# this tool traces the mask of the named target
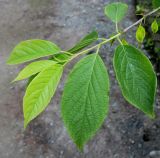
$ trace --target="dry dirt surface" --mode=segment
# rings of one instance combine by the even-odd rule
[[[142,113],[127,103],[123,98],[117,85],[112,65],[113,50],[115,46],[111,47],[109,45],[105,46],[101,49],[101,55],[109,71],[111,84],[110,103],[110,112],[103,125],[94,138],[86,145],[83,153],[79,152],[69,137],[64,126],[60,116],[60,100],[63,89],[64,81],[73,64],[71,64],[66,68],[65,73],[56,94],[45,112],[31,123],[29,127],[23,132],[22,100],[25,89],[25,80],[16,84],[10,84],[10,81],[16,76],[18,72],[23,66],[7,66],[5,63],[13,47],[20,41],[33,38],[47,39],[55,42],[64,49],[69,48],[89,31],[96,28],[99,31],[100,37],[107,37],[114,32],[114,27],[110,21],[106,19],[103,13],[104,5],[116,0],[0,0],[0,158],[160,158],[160,98],[158,94],[155,107],[157,116],[156,120],[151,120]],[[125,20],[121,24],[122,27],[126,27],[136,21],[134,14],[134,5],[133,0],[124,0],[129,6],[129,12]],[[133,44],[135,40],[135,28],[127,36],[128,41]]]

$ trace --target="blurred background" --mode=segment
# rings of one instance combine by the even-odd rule
[[[100,37],[109,37],[115,30],[115,26],[104,15],[104,5],[118,0],[0,0],[0,158],[160,158],[160,88],[158,88],[155,106],[157,116],[155,120],[151,120],[142,113],[130,105],[124,100],[115,80],[115,76],[112,65],[113,52],[115,45],[111,47],[110,45],[103,46],[100,53],[109,71],[111,84],[110,111],[102,127],[88,144],[86,145],[83,153],[79,152],[68,135],[62,121],[60,114],[60,100],[63,89],[64,81],[68,73],[72,67],[73,63],[67,66],[62,80],[56,93],[46,111],[31,123],[24,132],[23,127],[22,101],[25,90],[25,81],[14,84],[9,83],[14,79],[18,72],[25,65],[15,66],[7,66],[6,61],[12,49],[22,40],[39,38],[53,41],[63,49],[67,49],[74,45],[77,41],[90,31],[97,28]],[[160,55],[159,33],[154,38],[150,33],[150,28],[148,27],[152,20],[152,17],[147,19],[146,26],[148,30],[148,34],[143,46],[144,51],[150,58],[157,72],[158,77],[160,70],[159,53]],[[126,2],[129,6],[129,12],[124,20],[121,24],[121,27],[127,27],[137,20],[141,16],[136,16],[136,12],[144,12],[153,9],[149,0],[119,0],[122,2]],[[137,44],[135,41],[135,32],[136,28],[132,28],[125,37],[130,44]]]

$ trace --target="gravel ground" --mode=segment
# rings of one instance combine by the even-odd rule
[[[22,100],[25,89],[25,80],[16,84],[10,84],[10,82],[16,75],[23,66],[7,66],[5,63],[13,47],[20,41],[33,38],[39,38],[53,41],[59,45],[64,49],[70,48],[73,44],[89,31],[96,28],[102,37],[107,37],[114,32],[114,27],[110,21],[106,19],[103,13],[104,4],[116,1],[114,0],[41,0],[0,0],[0,73],[1,71],[0,80],[0,158],[86,158],[160,158],[160,95],[157,94],[156,108],[157,119],[151,120],[142,113],[127,103],[123,98],[117,85],[113,71],[112,65],[113,47],[105,46],[101,49],[101,55],[109,69],[111,86],[110,112],[103,125],[94,138],[86,145],[83,153],[79,152],[69,137],[60,117],[60,110],[59,105],[60,99],[63,89],[64,81],[73,64],[70,64],[66,69],[63,78],[55,96],[45,112],[31,123],[29,127],[23,132]],[[133,0],[124,0],[129,6],[129,12],[125,20],[121,24],[122,27],[126,27],[136,21],[134,14],[134,4]],[[126,36],[129,42],[134,44],[135,38],[135,28]]]

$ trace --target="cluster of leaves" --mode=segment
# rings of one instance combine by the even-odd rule
[[[34,61],[24,68],[15,79],[14,81],[22,80],[31,77],[32,78],[27,88],[23,101],[24,128],[46,108],[55,92],[61,78],[65,65],[77,56],[88,53],[91,49],[96,49],[95,53],[91,54],[88,54],[77,63],[75,65],[68,76],[64,88],[61,104],[61,111],[63,120],[68,132],[78,148],[83,149],[84,144],[95,134],[102,124],[109,110],[109,92],[110,86],[108,73],[106,67],[99,54],[100,47],[104,44],[115,38],[105,39],[105,40],[90,48],[83,50],[86,47],[99,40],[97,31],[92,31],[81,40],[72,48],[66,51],[62,51],[57,45],[49,41],[36,39],[24,41],[17,45],[12,52],[8,60],[8,64],[14,65],[26,62],[43,57],[50,56],[49,59]],[[116,48],[113,60],[114,69],[120,88],[125,99],[134,106],[142,111],[151,118],[155,118],[154,107],[154,103],[157,84],[156,76],[152,66],[148,59],[140,50],[129,44],[124,40],[122,43],[118,37],[122,34],[118,32],[118,33],[115,37],[120,41],[120,45]],[[113,21],[117,25],[123,19],[127,12],[128,8],[126,4],[118,2],[119,3],[111,3],[105,7],[105,15]],[[140,24],[137,33],[137,39],[141,42],[145,33],[145,32]],[[152,28],[156,33],[156,25],[154,21]]]
[[[145,38],[143,42],[143,47],[147,52],[151,61],[154,65],[155,69],[157,72],[157,77],[159,81],[160,79],[160,74],[159,76],[160,68],[160,58],[159,37],[160,29],[159,31],[160,21],[160,13],[157,12],[157,14],[155,14],[148,18],[144,20],[142,25],[143,25],[145,32]],[[155,0],[151,0],[147,1],[139,0],[136,5],[137,5],[136,8],[137,17],[139,18],[143,17],[144,14],[147,10],[147,12],[153,8],[157,8],[160,7],[160,1]]]
[[[137,30],[136,34],[136,38],[139,43],[143,43],[146,33],[145,28],[141,25],[143,24],[140,24]],[[151,29],[154,34],[158,32],[159,28],[159,26],[157,20],[158,19],[154,19],[152,23],[151,24]],[[160,3],[160,1],[154,0],[151,2],[153,3],[153,7],[160,7],[159,1]],[[145,17],[144,20],[145,22]]]

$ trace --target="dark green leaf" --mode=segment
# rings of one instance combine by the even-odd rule
[[[152,0],[153,7],[156,8],[160,7],[160,0]]]
[[[53,62],[54,61],[60,63],[64,63],[70,59],[71,57],[72,56],[66,53],[60,53],[55,55],[52,57]]]
[[[39,73],[35,74],[29,77],[27,81],[26,88],[28,87],[28,86],[32,81],[38,74]]]
[[[62,99],[62,103],[61,110],[63,119],[66,126],[70,135],[78,147],[82,149],[84,144],[95,134],[102,124],[105,118],[108,111],[109,91],[109,80],[105,65],[104,64],[99,55],[95,54],[91,54],[79,61],[75,66],[71,72],[69,76],[65,85]]]
[[[151,64],[147,57],[139,50],[134,47],[130,45],[121,45],[116,49],[114,57],[114,68],[116,73],[116,77],[120,86],[123,95],[127,101],[139,109],[152,118],[154,118],[155,114],[154,113],[154,106],[153,108],[154,103],[156,90],[157,82],[155,73]]]
[[[98,35],[97,31],[93,31],[87,35],[81,40],[72,48],[67,51],[68,52],[73,53],[73,54],[78,52],[84,48],[88,46],[94,42],[97,41],[98,37]]]

